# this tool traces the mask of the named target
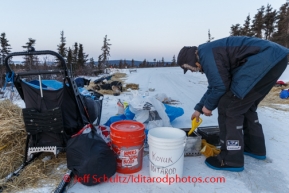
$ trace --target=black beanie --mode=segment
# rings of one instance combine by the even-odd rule
[[[190,47],[186,46],[182,48],[179,53],[177,59],[177,64],[180,66],[184,65],[182,64],[187,64],[193,67],[197,67],[196,64],[197,60],[198,61],[195,53],[197,49],[197,47],[195,46]],[[184,75],[187,71],[187,69],[184,69]]]

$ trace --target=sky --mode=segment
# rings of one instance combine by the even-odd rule
[[[95,61],[102,52],[101,49],[105,35],[110,39],[110,59],[115,60],[124,59],[129,60],[133,59],[142,61],[145,59],[148,61],[159,60],[172,61],[174,54],[177,58],[178,51],[184,46],[197,46],[208,41],[208,30],[210,30],[211,35],[215,40],[229,36],[230,27],[238,23],[243,25],[248,13],[253,18],[259,8],[263,5],[269,4],[278,11],[282,4],[286,3],[286,0],[224,0],[214,1],[204,0],[200,1],[192,0],[123,0],[119,1],[115,0],[52,0],[48,1],[30,0],[26,1],[20,0],[1,0],[0,5],[1,9],[0,14],[1,21],[0,26],[0,33],[5,32],[11,46],[13,52],[23,51],[22,46],[31,38],[36,39],[35,50],[50,50],[57,51],[57,46],[60,42],[60,32],[64,30],[64,37],[66,37],[66,46],[73,48],[74,43],[82,44],[85,52],[89,58],[93,57]]]

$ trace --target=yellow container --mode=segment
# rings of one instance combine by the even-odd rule
[[[188,133],[188,136],[192,134],[198,126],[202,123],[202,120],[199,116],[199,122],[196,121],[196,119],[195,117],[192,121],[192,127]]]

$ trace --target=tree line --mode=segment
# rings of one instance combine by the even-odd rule
[[[84,52],[84,48],[83,44],[75,42],[72,47],[66,47],[66,37],[64,37],[64,31],[60,31],[60,42],[57,46],[57,52],[65,59],[67,66],[75,76],[82,75],[93,75],[101,70],[105,65],[108,61],[109,57],[109,47],[111,44],[108,43],[107,35],[104,39],[104,44],[101,49],[102,53],[99,58],[97,67],[93,58],[88,58],[89,55]],[[11,57],[9,61],[9,65],[12,69],[16,71],[39,70],[48,70],[58,68],[62,68],[60,65],[60,61],[53,57],[52,59],[47,56],[45,56],[40,60],[37,55],[31,55],[27,56],[23,56],[23,61],[19,64],[14,64]],[[3,86],[6,69],[4,65],[4,60],[6,56],[10,53],[12,48],[6,36],[6,33],[2,32],[0,36],[0,87]],[[26,42],[22,47],[26,52],[29,47],[35,47],[36,43],[36,40],[32,38],[28,38],[28,42]]]
[[[134,65],[134,61],[132,58],[131,64],[127,63],[126,60],[120,60],[118,64],[114,64],[109,61],[110,53],[110,49],[111,43],[109,43],[110,39],[105,35],[101,49],[102,52],[99,56],[97,62],[95,62],[94,58],[88,58],[89,55],[84,52],[84,48],[83,44],[75,42],[72,47],[66,47],[66,38],[64,35],[64,31],[60,31],[60,42],[57,46],[57,51],[65,60],[68,68],[74,76],[83,75],[96,75],[103,72],[103,69],[109,67],[117,68],[154,67],[161,67],[176,66],[176,60],[174,55],[171,63],[165,63],[163,57],[161,61],[157,61],[154,58],[154,62],[147,62],[146,59],[138,65]],[[23,60],[21,64],[14,64],[11,57],[9,62],[9,66],[16,71],[24,71],[36,69],[37,70],[48,70],[58,68],[62,68],[60,62],[54,58],[52,59],[46,56],[41,59],[41,61],[37,55],[31,55],[27,56],[23,56]],[[5,71],[4,60],[7,55],[11,52],[11,47],[4,31],[0,36],[1,47],[0,48],[0,86],[2,86],[4,82]],[[26,52],[29,47],[35,47],[36,43],[36,40],[32,38],[28,38],[28,42],[25,43],[22,47]]]
[[[165,62],[163,56],[162,59],[157,61],[158,60],[154,59],[153,62],[150,62],[145,59],[141,62],[137,64],[134,63],[136,63],[134,59],[132,59],[129,63],[126,59],[122,60],[124,59],[119,60],[119,62],[117,63],[113,63],[111,60],[108,64],[109,66],[107,67],[116,68],[143,68],[160,67],[170,67],[177,66],[175,55],[174,55],[171,62]]]
[[[230,35],[233,36],[244,36],[255,37],[264,39],[272,41],[284,46],[285,47],[289,47],[289,3],[285,3],[278,10],[274,9],[269,3],[267,6],[262,6],[258,9],[256,13],[251,20],[250,13],[246,18],[243,25],[237,24],[231,26]]]

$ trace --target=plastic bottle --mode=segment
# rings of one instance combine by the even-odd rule
[[[124,105],[121,101],[120,98],[117,103],[118,109],[118,113],[116,114],[120,115],[124,114]]]

